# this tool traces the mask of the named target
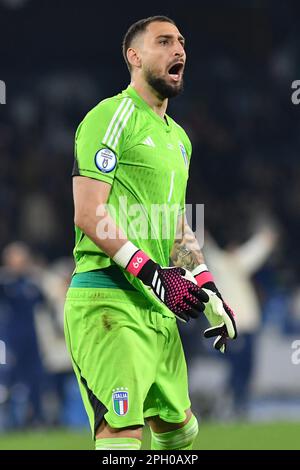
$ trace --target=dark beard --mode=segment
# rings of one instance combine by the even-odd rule
[[[145,78],[148,84],[157,92],[158,96],[162,99],[171,98],[176,96],[182,92],[184,87],[183,84],[183,78],[181,81],[177,86],[173,86],[168,84],[164,79],[156,76],[149,70],[148,69],[145,73]]]

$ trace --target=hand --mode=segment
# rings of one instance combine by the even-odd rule
[[[200,312],[203,312],[205,307],[204,302],[208,302],[209,298],[208,294],[198,286],[192,274],[186,270],[178,267],[164,268],[150,258],[147,254],[140,250],[132,243],[128,240],[118,251],[112,259],[134,276],[141,280],[145,285],[150,287],[155,296],[181,320],[185,322],[189,321],[190,317],[197,318]]]
[[[212,326],[204,331],[204,337],[207,338],[216,337],[213,347],[223,353],[226,351],[227,343],[228,338],[233,339],[237,338],[237,333],[236,326],[232,310],[228,306],[217,293],[212,291],[213,290],[202,288],[209,296],[209,300],[205,307],[204,313],[210,324]]]
[[[216,337],[213,347],[223,353],[226,351],[227,343],[228,338],[233,339],[237,338],[237,331],[233,312],[230,308],[224,301],[213,281],[212,275],[207,269],[205,264],[199,266],[192,272],[198,284],[209,296],[209,301],[206,303],[204,312],[211,326],[211,327],[205,330],[204,334],[205,338]]]
[[[187,271],[183,268],[176,267],[168,268],[164,268],[150,260],[144,266],[137,277],[142,280],[145,285],[150,286],[153,292],[159,300],[165,304],[179,319],[185,322],[189,321],[190,317],[197,318],[201,312],[203,312],[205,307],[204,303],[209,301],[209,295],[202,290],[193,282],[185,278]]]

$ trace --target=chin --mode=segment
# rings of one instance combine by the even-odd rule
[[[160,77],[156,76],[150,72],[148,72],[145,77],[147,82],[157,94],[161,99],[171,98],[175,97],[180,94],[183,90],[184,86],[183,79],[179,81],[174,83],[169,79],[168,80],[164,77]]]
[[[175,84],[169,85],[168,88],[169,92],[167,97],[166,95],[165,98],[170,98],[175,97],[181,93],[182,93],[184,88],[183,83],[183,81],[182,81]]]
[[[166,81],[162,79],[162,80],[155,83],[153,87],[154,89],[159,95],[163,99],[176,97],[178,95],[183,91],[183,81],[173,84],[174,83],[169,83]]]

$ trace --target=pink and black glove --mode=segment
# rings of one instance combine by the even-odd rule
[[[207,292],[209,299],[205,306],[204,312],[211,326],[211,327],[205,330],[204,334],[205,338],[216,337],[213,347],[223,353],[226,351],[227,342],[228,338],[233,339],[237,338],[237,330],[233,312],[229,306],[224,301],[214,282],[213,278],[206,265],[202,264],[195,268],[192,273],[199,287]]]
[[[185,322],[189,321],[190,317],[197,318],[201,312],[203,312],[205,307],[204,303],[209,300],[209,295],[200,288],[193,282],[184,277],[187,272],[185,269],[177,267],[166,268],[162,267],[148,257],[145,253],[130,242],[126,242],[116,254],[113,258],[114,261],[136,277],[140,279],[145,285],[150,287],[155,296],[163,303],[181,320]]]

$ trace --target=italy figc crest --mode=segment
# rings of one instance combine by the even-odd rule
[[[127,414],[129,405],[129,398],[128,389],[126,388],[121,387],[121,388],[114,389],[112,394],[113,408],[115,413],[119,416],[123,416]]]
[[[188,158],[186,150],[183,144],[180,142],[179,144],[180,148],[185,164],[185,166],[188,166]]]

